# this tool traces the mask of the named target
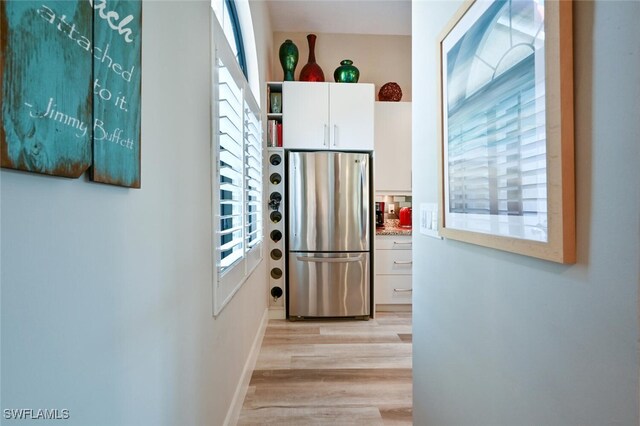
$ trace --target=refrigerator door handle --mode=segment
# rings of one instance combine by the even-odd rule
[[[361,199],[365,198],[365,195],[368,189],[367,186],[368,179],[367,168],[367,163],[364,159],[360,164],[360,189]],[[368,216],[368,209],[364,205],[360,205],[361,217],[360,221],[361,227],[361,233],[366,234],[367,230]]]
[[[362,255],[356,257],[344,258],[324,258],[312,257],[298,256],[295,258],[299,261],[305,262],[326,263],[339,263],[358,262],[362,260]]]
[[[334,124],[333,146],[336,147],[337,147],[337,136],[338,138],[337,131],[337,126],[338,125]]]

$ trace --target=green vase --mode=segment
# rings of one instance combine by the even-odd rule
[[[352,65],[353,61],[346,59],[340,62],[341,65],[334,71],[334,76],[335,82],[344,83],[357,83],[359,78],[359,69]]]
[[[295,79],[294,75],[295,69],[297,65],[299,56],[298,48],[291,40],[287,39],[279,48],[279,59],[283,69],[284,73],[284,81],[294,81]]]

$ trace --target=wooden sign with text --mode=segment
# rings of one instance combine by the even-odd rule
[[[1,1],[0,6],[0,162],[2,167],[65,177],[79,177],[91,164],[92,109],[91,74],[93,58],[91,53],[92,25],[92,8],[88,0],[80,1]]]
[[[90,176],[93,181],[140,189],[141,91],[141,20],[142,2],[138,0],[71,0],[9,1],[1,0],[0,5],[0,159],[1,167],[45,174],[77,178],[92,166]]]
[[[108,0],[88,0],[94,8],[93,65],[93,166],[91,170],[91,179],[95,181],[128,187],[140,188],[141,180],[140,164],[141,154],[140,139],[141,111],[140,107],[141,93],[141,19],[142,1]]]

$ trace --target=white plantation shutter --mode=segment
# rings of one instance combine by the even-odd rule
[[[214,274],[214,315],[218,314],[243,283],[262,257],[262,168],[262,136],[261,111],[216,18],[212,16],[214,54],[213,59],[212,157],[213,181],[213,248],[215,269]]]
[[[245,242],[248,250],[257,245],[262,239],[262,231],[263,227],[262,220],[262,153],[260,111],[255,103],[245,102],[245,175],[246,183],[245,187],[246,195],[246,238]]]
[[[218,57],[218,110],[219,180],[220,209],[218,213],[219,221],[218,239],[220,243],[218,247],[221,273],[244,256],[243,240],[243,187],[244,167],[243,106],[242,90],[231,75],[227,66]]]

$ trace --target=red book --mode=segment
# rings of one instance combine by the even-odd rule
[[[280,122],[278,125],[277,123],[277,145],[278,147],[282,147],[283,145],[283,126]]]

